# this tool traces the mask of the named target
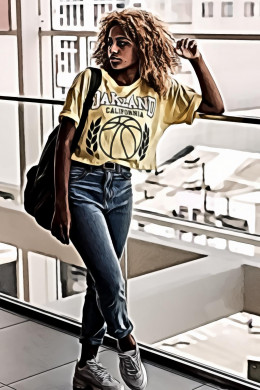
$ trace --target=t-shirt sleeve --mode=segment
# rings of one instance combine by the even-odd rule
[[[88,92],[89,88],[91,74],[89,68],[77,75],[72,84],[67,94],[66,98],[65,103],[62,110],[59,115],[59,121],[60,123],[63,117],[68,117],[74,120],[76,127],[79,125],[80,119],[82,113],[84,102]]]
[[[202,96],[194,91],[193,89],[178,82],[177,80],[173,79],[166,102],[165,106],[164,115],[164,123],[167,125],[184,123],[188,124],[192,124],[194,119],[195,113],[199,106],[202,100]]]

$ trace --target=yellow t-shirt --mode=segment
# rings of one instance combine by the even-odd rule
[[[70,158],[74,160],[93,165],[100,165],[108,161],[112,161],[131,168],[148,170],[156,168],[156,147],[160,138],[166,129],[172,124],[183,123],[191,124],[194,118],[194,114],[201,102],[201,96],[192,89],[181,84],[173,78],[166,100],[160,97],[144,80],[140,78],[132,84],[127,86],[119,86],[109,75],[105,70],[101,69],[102,73],[102,79],[101,84],[96,93],[77,148]],[[87,68],[77,76],[68,92],[63,109],[60,114],[59,119],[65,116],[72,118],[78,127],[84,103],[89,87],[91,71]]]

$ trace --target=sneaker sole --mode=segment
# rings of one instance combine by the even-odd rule
[[[132,386],[134,385],[129,384],[124,380],[127,386],[132,390],[144,390],[146,388],[147,384],[147,373],[145,368],[142,362],[141,365],[144,376],[144,379],[142,385],[138,387]],[[123,376],[122,379],[124,379]]]
[[[103,390],[95,385],[91,384],[87,384],[80,380],[81,379],[75,378],[73,380],[73,390]]]
[[[93,384],[87,384],[79,379],[74,377],[73,382],[73,390],[102,390],[103,388]],[[124,388],[122,384],[121,390],[124,390]]]
[[[87,388],[86,386],[84,387],[73,386],[73,390],[100,390],[100,389],[91,385],[87,385]]]
[[[73,389],[74,390],[102,390],[102,388],[94,386],[95,385],[88,385],[84,387],[80,386],[82,387],[78,387],[77,385],[75,386],[74,384]]]

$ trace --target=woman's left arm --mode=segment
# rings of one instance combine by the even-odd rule
[[[177,41],[175,51],[180,57],[184,58],[189,60],[192,65],[197,76],[200,84],[202,95],[202,101],[197,111],[202,112],[208,114],[220,114],[224,112],[224,104],[222,98],[213,78],[209,70],[206,65],[202,56],[198,49],[196,41],[187,38]]]

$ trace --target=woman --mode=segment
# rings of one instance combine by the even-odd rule
[[[81,115],[83,103],[88,91],[91,70],[85,70],[78,75],[68,93],[64,107],[60,115],[61,124],[56,150],[55,180],[56,196],[55,211],[52,223],[52,234],[64,244],[69,244],[69,237],[87,266],[87,290],[83,312],[81,339],[82,347],[81,357],[76,366],[73,383],[75,389],[84,389],[87,384],[92,384],[101,389],[123,389],[122,385],[109,374],[105,368],[96,360],[97,353],[106,332],[117,339],[120,373],[125,383],[132,389],[144,389],[148,383],[144,366],[141,362],[138,345],[132,334],[133,326],[128,316],[125,296],[124,281],[120,267],[120,261],[130,226],[132,207],[131,168],[148,170],[156,168],[156,145],[167,127],[174,123],[192,123],[196,111],[218,115],[224,111],[222,99],[213,79],[207,68],[194,40],[182,39],[175,44],[174,39],[160,20],[147,11],[125,9],[120,12],[113,12],[103,18],[94,57],[102,72],[102,82],[96,93],[95,98],[75,153],[70,156],[70,146]],[[202,97],[191,89],[180,84],[169,75],[174,74],[179,64],[178,56],[189,59],[200,82]]]

